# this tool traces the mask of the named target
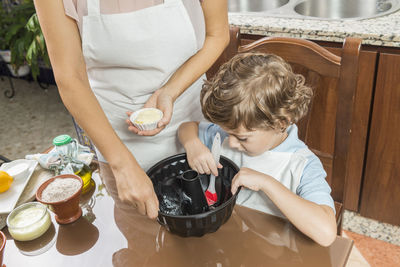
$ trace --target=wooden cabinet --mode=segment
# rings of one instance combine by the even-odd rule
[[[361,197],[360,214],[364,216],[400,226],[400,137],[400,55],[387,53],[380,53],[379,62],[377,69],[376,83],[372,110],[372,114],[367,151],[366,165],[365,169],[363,187]]]
[[[350,169],[350,176],[346,184],[346,188],[344,205],[346,209],[357,211],[363,216],[400,226],[400,100],[400,49],[371,46],[363,45],[360,57],[360,63],[359,76],[355,101],[355,106],[352,129],[354,130],[351,142],[351,155],[349,159]],[[306,142],[312,146],[328,152],[323,154],[319,155],[328,174],[328,183],[331,160],[329,156],[329,152],[332,147],[333,138],[328,131],[324,140],[316,140],[308,136]],[[327,42],[316,42],[334,53],[338,53],[337,47],[342,44]],[[242,35],[242,45],[263,37],[255,35]],[[315,82],[313,86],[319,86],[332,87],[329,80]],[[329,127],[328,117],[321,120],[315,120],[318,125]],[[333,93],[329,101],[337,101]],[[313,83],[313,77],[307,74],[306,79],[311,79],[311,83]],[[328,108],[333,103],[322,103]]]

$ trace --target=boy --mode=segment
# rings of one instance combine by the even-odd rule
[[[216,167],[209,149],[216,132],[220,132],[223,142],[220,153],[235,162],[240,168],[232,183],[232,194],[236,192],[239,186],[243,186],[237,198],[237,204],[245,206],[278,216],[285,217],[302,232],[321,245],[328,246],[336,239],[336,227],[334,203],[330,195],[331,190],[325,179],[326,174],[320,161],[298,137],[295,123],[307,113],[312,96],[312,89],[304,85],[304,76],[294,74],[289,64],[276,55],[260,53],[245,53],[237,55],[222,66],[216,76],[204,85],[201,94],[201,102],[203,114],[211,123],[203,122],[188,122],[181,125],[178,132],[180,141],[186,150],[189,166],[200,173],[216,174],[221,165]]]

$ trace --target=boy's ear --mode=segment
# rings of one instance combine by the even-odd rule
[[[279,128],[277,128],[281,130],[281,132],[285,132],[286,130],[292,123],[290,120],[280,120],[278,123]]]

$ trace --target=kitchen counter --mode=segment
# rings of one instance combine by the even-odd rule
[[[345,37],[358,37],[363,39],[363,44],[378,46],[395,47],[400,47],[400,10],[389,15],[371,19],[338,21],[330,20],[302,19],[283,18],[262,16],[256,13],[229,13],[229,24],[240,27],[241,33],[257,35],[289,37],[294,37],[312,40],[338,42],[342,42]]]

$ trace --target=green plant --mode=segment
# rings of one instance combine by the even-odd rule
[[[12,24],[12,18],[9,14],[4,8],[3,5],[0,4],[0,50],[4,50],[8,49],[8,46],[6,42],[5,37],[9,29]]]
[[[50,62],[43,34],[41,30],[39,22],[36,13],[31,16],[27,23],[26,27],[33,35],[25,56],[28,64],[31,68],[32,76],[36,79],[39,74],[39,68],[38,64],[39,60],[43,60],[46,66],[50,66]]]
[[[50,67],[50,63],[44,39],[32,0],[26,0],[19,5],[17,5],[12,7],[10,12],[6,16],[4,26],[7,32],[4,37],[4,42],[11,52],[11,62],[16,72],[19,67],[26,63],[30,66],[33,78],[36,79],[39,74],[39,66],[38,64],[39,60],[43,60],[46,65]]]

